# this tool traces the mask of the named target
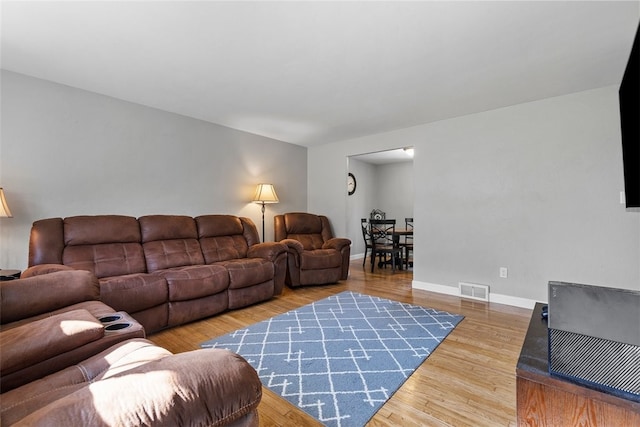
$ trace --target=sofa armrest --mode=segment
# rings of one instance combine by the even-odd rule
[[[27,278],[51,273],[61,271],[71,271],[76,270],[70,266],[59,264],[41,264],[27,268],[21,275],[21,278]]]
[[[284,244],[276,242],[265,242],[263,243],[259,243],[249,247],[247,255],[248,258],[262,258],[270,261],[275,262],[281,254],[287,252],[287,246]]]
[[[76,425],[80,423],[84,425],[201,425],[211,426],[234,425],[258,425],[258,418],[253,416],[262,397],[262,385],[254,369],[239,355],[220,349],[204,349],[168,356],[128,369],[93,381],[90,386],[85,386],[30,413],[15,424],[27,426]]]
[[[0,375],[4,376],[29,367],[60,354],[67,352],[104,337],[104,325],[86,310],[78,309],[48,317],[6,330],[0,331]]]
[[[346,238],[332,238],[328,240],[323,244],[323,249],[335,249],[339,251],[343,251],[341,250],[346,247],[351,245],[351,240]]]
[[[0,282],[0,323],[5,324],[59,309],[80,302],[100,299],[100,288],[98,280],[91,272],[82,270],[72,270],[70,271],[62,271],[21,279]]]
[[[292,239],[285,239],[280,241],[280,243],[282,243],[286,245],[289,253],[294,253],[298,255],[299,256],[301,256],[304,250],[304,246],[299,241]]]

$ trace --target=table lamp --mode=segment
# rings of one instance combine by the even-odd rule
[[[11,212],[7,203],[4,193],[3,188],[0,187],[0,217],[7,217],[11,218],[12,216]]]

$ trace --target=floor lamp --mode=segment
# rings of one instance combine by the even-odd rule
[[[279,201],[273,185],[271,184],[258,184],[253,201],[255,203],[261,204],[262,218],[262,241],[265,242],[265,204],[270,203],[278,203]]]

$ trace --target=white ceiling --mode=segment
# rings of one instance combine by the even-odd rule
[[[22,2],[2,1],[1,66],[5,69],[292,143],[308,146],[343,140],[525,102],[620,83],[640,16],[640,1],[621,2],[477,2],[280,2],[148,1]]]

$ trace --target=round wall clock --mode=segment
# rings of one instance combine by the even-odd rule
[[[357,185],[355,176],[351,173],[348,173],[347,181],[347,185],[348,195],[352,195],[355,193],[356,189],[356,185]]]

